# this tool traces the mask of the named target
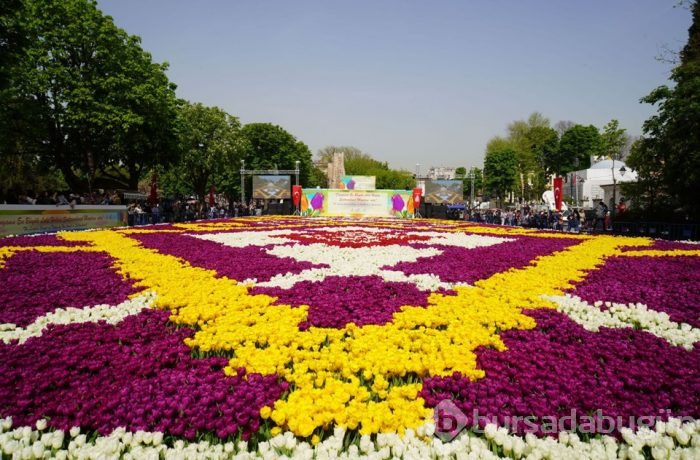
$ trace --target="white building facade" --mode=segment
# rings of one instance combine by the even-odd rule
[[[427,178],[431,180],[451,180],[456,178],[456,167],[436,167],[432,166],[428,171]]]
[[[609,207],[613,199],[613,194],[616,194],[616,201],[623,197],[620,187],[620,183],[637,182],[637,173],[629,168],[620,160],[606,160],[591,165],[589,169],[575,171],[566,175],[567,182],[564,186],[564,195],[572,197],[572,205],[585,208],[594,208],[602,199]],[[624,173],[620,171],[624,167]]]

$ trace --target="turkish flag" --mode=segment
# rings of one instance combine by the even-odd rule
[[[212,208],[214,205],[215,201],[215,197],[214,195],[215,191],[215,187],[213,186],[210,187],[209,200],[209,204]]]
[[[294,206],[299,206],[301,200],[302,188],[300,185],[293,185],[292,190],[292,194],[293,202]]]
[[[151,184],[150,193],[148,199],[149,204],[154,205],[157,203],[157,175],[153,173],[151,180]]]
[[[422,189],[419,187],[417,187],[413,189],[413,206],[415,210],[418,210],[419,206],[420,206],[422,194]]]
[[[553,181],[554,187],[554,192],[555,206],[557,211],[561,210],[563,190],[563,177],[555,177]]]

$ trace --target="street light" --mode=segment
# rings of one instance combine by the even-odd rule
[[[585,180],[584,178],[578,175],[574,175],[574,178],[576,182],[576,196],[575,200],[577,209],[579,206],[579,196],[580,194],[579,183],[581,187],[582,187]]]
[[[611,212],[611,216],[614,216],[617,203],[616,196],[616,188],[615,165],[615,159],[613,158],[612,168],[611,169],[613,181],[613,200]],[[622,178],[626,172],[626,169],[624,165],[618,170]]]
[[[295,163],[295,183],[296,185],[300,185],[299,179],[300,173],[300,160],[296,160]]]
[[[241,159],[241,167],[240,171],[241,179],[241,202],[244,207],[245,205],[245,185],[244,181],[245,173],[245,160]]]
[[[471,209],[473,207],[474,203],[474,180],[475,176],[473,167],[471,167],[469,172],[468,177],[470,181],[470,188],[471,186],[470,193],[470,204],[469,208]]]

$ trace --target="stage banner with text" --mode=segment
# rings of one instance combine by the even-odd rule
[[[412,197],[412,191],[400,190],[348,190],[326,189],[307,189],[302,192],[301,211],[303,216],[321,216],[372,217],[385,217],[408,218],[414,217],[414,209]]]
[[[0,205],[0,236],[55,232],[63,230],[77,230],[123,226],[127,226],[127,211],[125,206],[99,206],[77,205],[72,208],[68,206],[32,205]]]
[[[376,190],[376,176],[341,176],[340,179],[341,182],[339,186],[340,189],[357,190]]]

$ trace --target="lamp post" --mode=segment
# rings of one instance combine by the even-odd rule
[[[295,162],[295,185],[300,185],[300,180],[299,175],[300,177],[300,162],[301,161],[297,160]]]
[[[244,181],[245,173],[245,160],[241,160],[241,167],[240,171],[241,179],[241,202],[244,207],[245,205],[245,185]]]
[[[615,211],[617,203],[616,196],[616,188],[615,165],[615,160],[613,157],[613,162],[611,170],[612,174],[613,182],[613,200],[611,212],[611,216],[615,216]],[[623,177],[626,171],[624,164],[619,170],[621,177]]]
[[[471,209],[473,207],[474,203],[474,180],[475,176],[473,167],[471,167],[469,172],[468,177],[470,181],[470,204],[469,208]]]
[[[580,191],[579,184],[581,188],[582,189],[585,179],[578,175],[575,175],[576,185],[576,206],[578,209],[579,205],[579,199]]]

